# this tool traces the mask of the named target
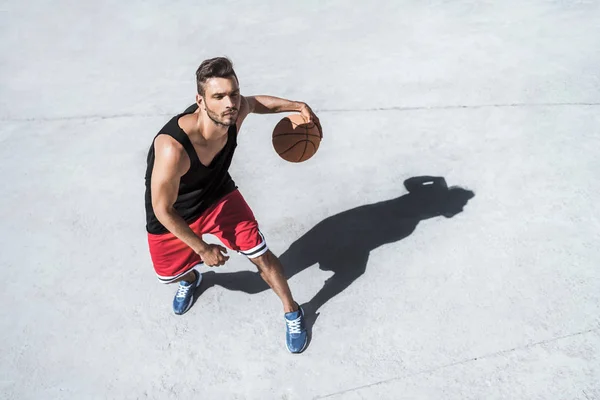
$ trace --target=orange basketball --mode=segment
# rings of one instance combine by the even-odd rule
[[[280,157],[290,162],[302,162],[307,160],[315,154],[320,144],[321,136],[315,123],[307,123],[301,114],[290,114],[279,121],[275,127],[273,132],[272,139],[274,148]]]

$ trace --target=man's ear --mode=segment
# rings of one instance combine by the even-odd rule
[[[202,108],[203,103],[202,105],[204,99],[203,98],[200,94],[197,94],[196,97],[196,103],[198,104],[199,108]]]

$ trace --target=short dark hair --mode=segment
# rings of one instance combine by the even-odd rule
[[[204,85],[207,80],[214,77],[225,78],[233,76],[239,82],[234,70],[232,62],[227,57],[218,57],[210,59],[204,60],[197,69],[196,74],[197,91],[202,97],[205,94]]]

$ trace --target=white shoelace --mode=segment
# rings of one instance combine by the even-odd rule
[[[301,332],[301,317],[296,318],[298,319],[292,320],[287,320],[286,318],[286,322],[288,326],[289,332],[292,334],[300,334]]]
[[[185,298],[191,287],[192,289],[193,285],[194,284],[191,284],[186,286],[180,285],[179,286],[176,296],[178,298]]]

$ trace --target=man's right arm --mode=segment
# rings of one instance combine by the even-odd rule
[[[151,180],[152,205],[155,215],[161,224],[198,254],[204,252],[208,247],[207,243],[195,234],[181,216],[175,211],[174,206],[178,194],[180,178],[184,175],[189,165],[186,154],[182,147],[167,135],[159,135],[154,142],[155,152],[155,158]]]

